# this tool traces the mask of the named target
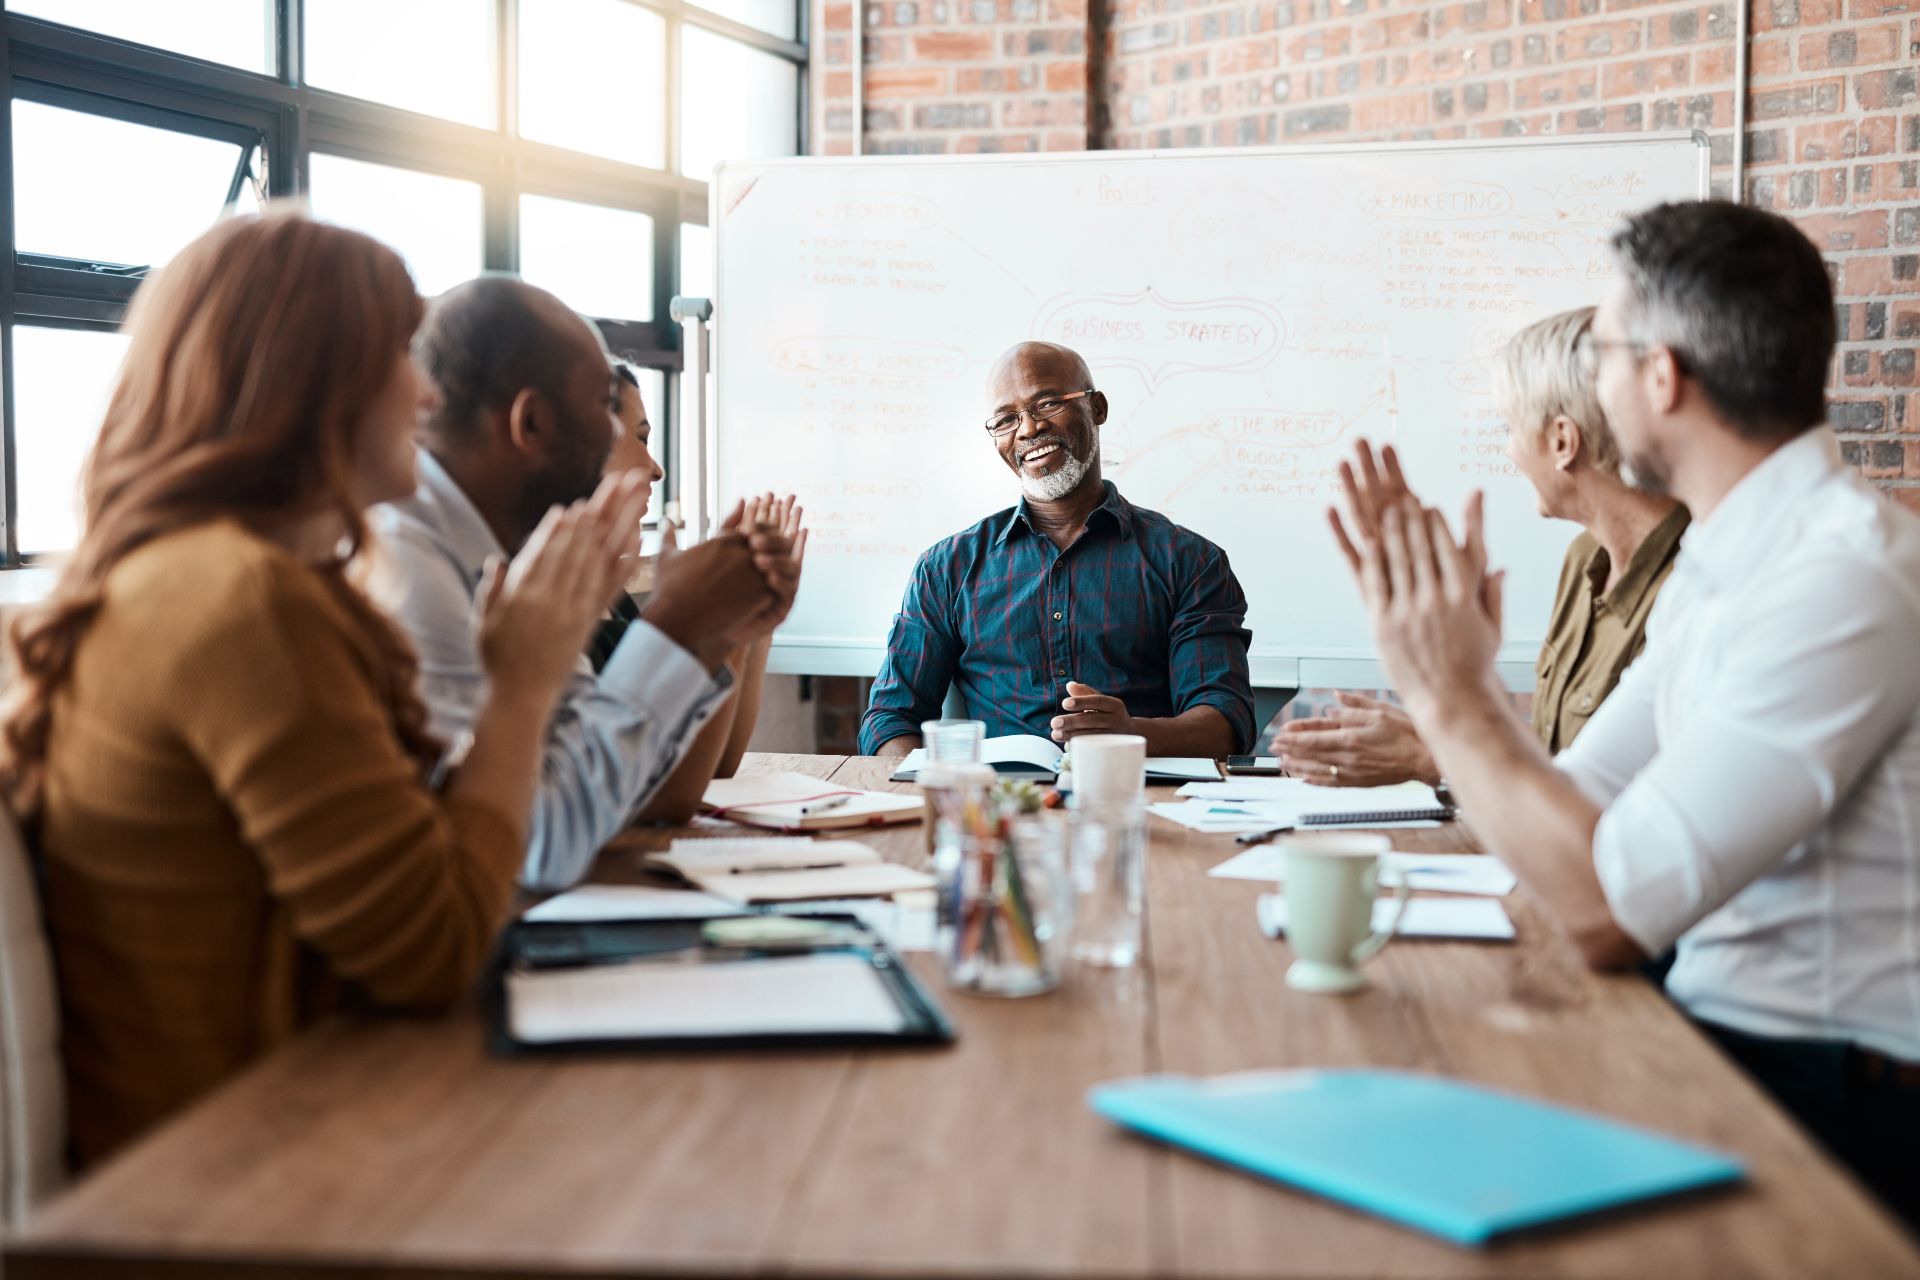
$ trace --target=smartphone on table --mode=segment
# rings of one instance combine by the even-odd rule
[[[1280,759],[1272,756],[1231,755],[1226,758],[1226,770],[1229,775],[1240,776],[1264,776],[1277,777],[1286,775]]]

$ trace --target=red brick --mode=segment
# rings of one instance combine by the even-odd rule
[[[934,67],[914,67],[910,68],[869,68],[865,73],[864,93],[868,105],[877,105],[886,99],[924,97],[948,92],[949,77],[946,69]]]
[[[1794,155],[1802,163],[1891,154],[1897,141],[1897,123],[1890,115],[1857,119],[1838,120],[1798,126],[1794,132]]]
[[[1323,61],[1347,55],[1351,48],[1351,28],[1343,26],[1315,31],[1290,38],[1286,43],[1286,61],[1291,64]]]
[[[1427,12],[1409,12],[1387,15],[1359,24],[1355,29],[1355,44],[1359,49],[1368,51],[1418,45],[1430,39],[1431,22]]]
[[[1432,18],[1432,35],[1436,40],[1461,34],[1493,31],[1506,28],[1511,25],[1507,6],[1475,0],[1442,6],[1434,10]]]
[[[1886,248],[1888,244],[1889,215],[1885,209],[1878,209],[1849,214],[1796,217],[1795,223],[1824,253],[1857,249]]]
[[[1913,0],[1850,0],[1848,7],[1848,15],[1853,18],[1869,18],[1892,14],[1912,13],[1920,10],[1920,5]]]
[[[1801,36],[1798,48],[1800,69],[1807,71],[1870,66],[1902,59],[1902,32],[1899,23],[1870,27],[1847,27]]]
[[[1592,99],[1596,91],[1596,77],[1593,68],[1572,68],[1564,71],[1520,77],[1514,81],[1514,105],[1521,109]]]
[[[1603,97],[1614,98],[1669,90],[1690,84],[1690,55],[1681,54],[1609,64],[1603,70],[1601,92]]]
[[[1563,62],[1581,59],[1620,56],[1638,52],[1642,44],[1641,23],[1637,20],[1618,20],[1577,24],[1564,28],[1555,36],[1555,47],[1558,58]]]
[[[1752,26],[1755,31],[1769,31],[1788,28],[1809,28],[1829,24],[1839,19],[1841,12],[1841,0],[1752,0]]]
[[[1047,9],[1047,22],[1059,24],[1085,24],[1088,13],[1087,0],[1048,0]]]
[[[851,29],[854,4],[827,4],[822,7],[822,21],[823,29],[829,31],[846,31]]]
[[[1797,116],[1836,115],[1846,107],[1846,81],[1839,77],[1755,88],[1751,96],[1751,115],[1756,120],[1780,119]]]
[[[1230,45],[1219,53],[1215,60],[1215,68],[1224,76],[1271,69],[1279,64],[1279,41],[1272,37],[1258,37]]]
[[[1866,73],[1856,76],[1853,83],[1855,98],[1862,109],[1875,110],[1907,106],[1920,102],[1920,67],[1910,65],[1903,68]]]
[[[1354,106],[1352,129],[1361,132],[1376,132],[1392,128],[1425,124],[1429,121],[1430,99],[1426,91],[1389,97],[1374,97],[1363,99]]]
[[[824,93],[827,98],[832,100],[849,99],[852,95],[852,75],[850,71],[831,71],[824,75]]]
[[[934,61],[955,61],[985,59],[994,56],[993,35],[986,32],[964,32],[952,31],[914,35],[912,39],[915,59]]]
[[[1084,93],[1087,88],[1087,63],[1083,60],[1056,62],[1047,65],[1045,73],[1045,88],[1050,93]]]
[[[1877,297],[1892,294],[1920,294],[1920,278],[1908,265],[1920,262],[1914,255],[1886,254],[1852,256],[1843,261],[1841,294],[1848,297]]]

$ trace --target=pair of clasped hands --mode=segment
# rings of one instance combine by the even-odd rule
[[[555,699],[576,668],[595,628],[622,592],[639,551],[639,533],[648,497],[644,477],[626,472],[605,478],[590,499],[551,508],[509,564],[495,557],[485,569],[475,605],[480,656],[497,697],[504,691]],[[766,494],[737,502],[716,535],[692,547],[678,547],[670,524],[663,540],[652,594],[642,617],[713,672],[744,645],[769,634],[785,619],[798,591],[807,537],[795,499]]]
[[[1482,493],[1469,496],[1458,541],[1438,509],[1422,505],[1411,491],[1392,445],[1376,454],[1364,439],[1357,445],[1355,461],[1338,467],[1346,519],[1335,509],[1327,512],[1334,536],[1360,586],[1384,669],[1407,708],[1346,690],[1335,693],[1339,705],[1322,716],[1287,722],[1275,738],[1274,749],[1291,775],[1325,786],[1375,786],[1415,779],[1435,784],[1441,776],[1415,725],[1423,712],[1436,711],[1448,697],[1495,681],[1494,659],[1500,643],[1504,571],[1488,572]]]

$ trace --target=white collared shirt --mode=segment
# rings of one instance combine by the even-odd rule
[[[1677,565],[1650,618],[1646,650],[1558,765],[1605,810],[1594,835],[1594,865],[1616,923],[1651,955],[1678,944],[1667,989],[1691,1014],[1753,1034],[1856,1042],[1908,1061],[1920,1061],[1920,519],[1885,500],[1841,462],[1831,433],[1822,427],[1776,450],[1685,535]]]
[[[539,891],[569,887],[584,875],[598,851],[658,789],[733,685],[724,666],[716,678],[682,648],[644,620],[632,623],[598,677],[583,653],[563,692],[547,731],[521,883]],[[417,452],[419,484],[414,496],[375,508],[371,516],[387,563],[375,574],[371,593],[411,638],[420,659],[420,692],[429,710],[431,731],[449,744],[470,731],[486,699],[487,683],[473,623],[474,600],[488,557],[505,554],[477,509],[431,453]]]

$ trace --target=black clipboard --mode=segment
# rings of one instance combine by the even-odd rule
[[[858,932],[858,940],[821,947],[756,949],[725,964],[830,952],[861,955],[869,961],[904,1016],[900,1030],[887,1032],[795,1031],[698,1036],[601,1038],[532,1043],[514,1037],[511,1027],[508,976],[519,971],[563,970],[694,951],[711,945],[702,940],[707,918],[606,922],[516,921],[503,934],[487,985],[489,1047],[498,1055],[671,1051],[693,1049],[740,1049],[944,1045],[953,1043],[957,1035],[945,1012],[880,936],[854,916],[832,912],[796,916],[782,912],[783,918],[825,921]]]

